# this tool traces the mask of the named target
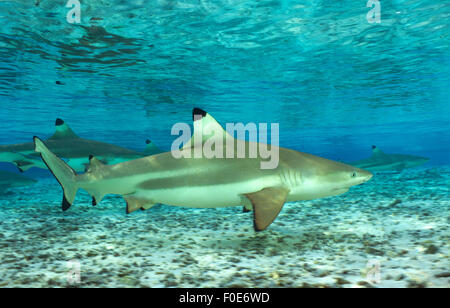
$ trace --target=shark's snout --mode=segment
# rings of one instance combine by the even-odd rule
[[[359,169],[358,171],[359,179],[359,183],[357,184],[360,184],[364,183],[368,181],[373,177],[373,173],[367,170],[363,169]]]
[[[365,182],[369,181],[373,176],[373,173],[369,171],[366,171],[365,169],[366,175]]]

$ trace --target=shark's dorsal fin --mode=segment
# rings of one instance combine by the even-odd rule
[[[98,170],[104,166],[105,164],[103,163],[98,159],[92,155],[90,155],[89,158],[89,164],[87,167],[86,171],[89,172],[93,172]]]
[[[192,147],[199,143],[201,139],[202,144],[206,141],[212,138],[225,138],[221,140],[225,140],[227,138],[234,138],[228,134],[218,122],[209,114],[205,111],[199,108],[194,108],[192,113],[194,130],[191,138],[183,147],[183,149],[187,149]]]
[[[146,142],[146,147],[143,153],[147,155],[152,155],[157,154],[163,152],[149,139],[147,139]]]
[[[273,187],[269,187],[253,193],[245,194],[245,196],[249,199],[253,206],[254,218],[254,227],[255,231],[261,231],[267,228],[275,219],[278,215],[282,208],[286,200],[289,190],[285,188]]]
[[[379,148],[374,145],[372,145],[372,154],[373,156],[380,155],[384,155],[386,154],[379,149]]]
[[[62,119],[58,118],[57,118],[55,122],[55,133],[48,139],[52,139],[71,138],[79,138],[73,131]]]

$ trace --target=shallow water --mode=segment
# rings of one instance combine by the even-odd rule
[[[0,196],[0,285],[5,286],[66,286],[66,262],[74,258],[81,262],[83,286],[344,286],[449,287],[449,206],[450,124],[449,120],[450,58],[448,20],[450,7],[449,3],[424,0],[382,2],[380,23],[368,23],[366,1],[239,1],[235,0],[135,1],[101,0],[81,4],[81,24],[71,24],[65,19],[69,8],[56,1],[37,0],[33,1],[0,1],[0,52],[0,144],[30,142],[34,134],[45,139],[53,134],[55,118],[63,118],[79,136],[142,151],[148,138],[167,151],[175,137],[170,134],[173,123],[182,122],[191,123],[192,107],[202,107],[223,124],[230,122],[279,123],[281,146],[341,161],[351,161],[370,157],[372,144],[386,152],[419,155],[431,160],[419,168],[375,174],[373,180],[336,197],[286,204],[278,219],[263,233],[253,233],[251,213],[241,214],[241,208],[213,209],[186,209],[160,205],[148,211],[125,215],[123,198],[109,197],[93,208],[87,194],[79,194],[73,207],[67,212],[60,212],[61,188],[48,171],[34,168],[23,174],[40,180],[37,184],[27,187],[10,188]],[[381,263],[381,283],[365,284],[364,270],[371,259]],[[11,164],[0,163],[2,170],[16,170]]]

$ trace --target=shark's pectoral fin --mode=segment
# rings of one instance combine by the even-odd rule
[[[125,195],[127,196],[123,196],[126,202],[126,213],[128,214],[135,211],[139,209],[145,210],[150,208],[157,204],[150,200],[133,196],[131,195]]]
[[[41,166],[44,164],[42,162],[35,159],[31,159],[27,160],[25,157],[23,160],[19,160],[13,161],[13,164],[17,167],[20,172],[24,172],[28,170],[33,167],[42,168],[46,168],[45,166]]]
[[[253,206],[254,216],[254,225],[255,231],[261,231],[267,228],[275,219],[278,215],[282,208],[286,200],[289,190],[285,188],[273,187],[269,187],[261,190],[257,192],[246,194],[245,195],[249,200]]]
[[[18,161],[14,161],[13,164],[17,167],[20,172],[23,172],[31,168],[32,166],[33,168],[33,164],[31,164],[27,162]]]

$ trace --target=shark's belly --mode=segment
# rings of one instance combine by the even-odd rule
[[[133,196],[145,199],[155,203],[161,203],[170,205],[192,207],[216,207],[235,206],[241,204],[241,198],[243,194],[255,192],[267,187],[280,186],[280,178],[275,170],[261,170],[257,160],[236,159],[232,160],[220,159],[176,159],[164,154],[145,158],[140,160],[111,166],[110,170],[114,176],[106,181],[102,181],[103,187],[109,186],[107,192]]]
[[[245,194],[258,191],[266,187],[274,185],[272,179],[268,178],[244,182],[239,182],[224,184],[201,186],[194,186],[174,187],[165,189],[145,190],[138,191],[136,195],[144,197],[158,203],[168,204],[169,205],[190,207],[199,208],[209,208],[233,206],[237,206],[242,204],[241,196]]]

